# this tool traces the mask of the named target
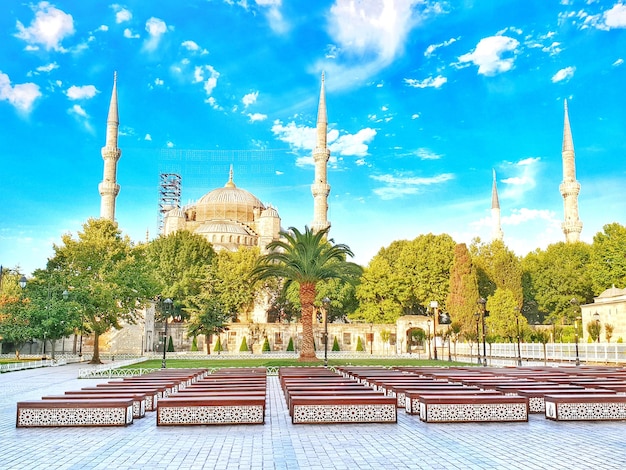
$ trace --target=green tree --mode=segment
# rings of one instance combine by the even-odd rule
[[[599,341],[600,336],[601,334],[602,326],[600,322],[598,321],[590,321],[587,325],[587,330],[592,341],[594,342]]]
[[[332,348],[332,351],[340,351],[340,347],[339,344],[338,339],[335,335]]]
[[[271,278],[283,278],[287,289],[291,284],[298,284],[300,302],[302,307],[301,319],[303,336],[300,357],[300,361],[316,361],[313,333],[313,314],[315,309],[316,287],[319,282],[335,278],[343,281],[356,283],[362,271],[361,267],[354,263],[346,261],[346,256],[354,256],[348,245],[339,244],[334,245],[332,239],[326,240],[328,229],[322,230],[316,232],[306,227],[303,233],[293,227],[287,232],[281,232],[281,239],[270,243],[267,248],[271,251],[266,255],[260,257],[256,267],[252,270],[251,279],[255,281]]]
[[[174,352],[174,347],[173,340],[172,336],[169,336],[167,348],[167,352]]]
[[[357,337],[356,351],[359,352],[363,352],[364,350],[364,348],[362,340],[360,336]]]
[[[193,352],[197,352],[198,350],[197,337],[195,336],[193,336],[191,348],[192,353]]]
[[[15,348],[16,355],[19,359],[19,351],[24,343],[37,336],[38,329],[34,327],[31,317],[30,300],[20,295],[13,295],[2,293],[0,296],[0,340],[3,343],[12,343]],[[4,282],[8,282],[6,276]]]
[[[294,338],[290,337],[286,351],[294,351],[294,344],[293,339]]]
[[[588,303],[593,301],[593,293],[591,273],[589,266],[591,258],[591,247],[584,242],[572,243],[559,242],[548,246],[545,251],[539,249],[525,256],[521,264],[525,273],[524,296],[527,303],[531,299],[535,301],[538,313],[543,323],[573,323],[578,314],[577,309],[572,306],[572,299],[576,298],[578,303]]]
[[[247,343],[246,337],[244,336],[241,343],[239,350],[241,352],[247,352],[249,349]]]
[[[269,341],[267,337],[266,336],[262,347],[262,352],[270,352],[271,350]]]
[[[478,282],[479,294],[485,299],[494,294],[497,288],[507,289],[512,293],[517,305],[521,308],[523,303],[522,276],[521,260],[500,240],[495,240],[487,244],[482,243],[479,239],[475,239],[470,248],[473,263],[476,268]]]
[[[150,273],[143,248],[133,245],[128,237],[122,235],[115,222],[104,219],[89,219],[83,226],[83,230],[74,238],[69,234],[64,235],[60,246],[54,245],[54,256],[48,260],[46,271],[51,272],[58,271],[63,279],[67,279],[69,284],[68,289],[71,293],[74,302],[80,306],[80,312],[87,329],[94,333],[94,352],[90,363],[101,364],[99,353],[99,337],[112,328],[121,328],[121,322],[134,323],[139,310],[143,308],[148,300],[156,295],[158,289]]]
[[[222,352],[224,350],[222,345],[220,336],[218,334],[214,347],[214,352],[218,352],[218,354]]]
[[[519,308],[514,295],[511,291],[505,288],[497,288],[495,292],[489,299],[486,305],[489,315],[486,319],[486,324],[491,334],[513,343],[517,336],[517,321],[521,331],[527,323],[526,318],[519,314],[519,318],[516,318],[519,313]]]
[[[205,336],[207,345],[207,354],[209,351],[209,339],[211,335],[219,334],[225,330],[226,324],[231,319],[230,315],[226,313],[220,303],[213,299],[209,299],[209,301],[199,304],[194,304],[189,308],[191,315],[187,323],[187,333],[191,336],[197,336],[201,334]]]
[[[477,310],[477,302],[479,298],[477,277],[474,269],[469,251],[464,243],[455,245],[454,255],[454,259],[450,275],[450,290],[446,301],[446,305],[452,320],[464,331],[471,331],[475,323],[474,314]]]
[[[598,232],[594,237],[592,247],[591,263],[588,268],[592,278],[594,294],[598,295],[613,285],[620,287],[626,287],[626,227],[616,223],[612,223],[604,226],[602,232]]]
[[[606,323],[605,322],[604,328],[605,326],[605,337],[607,341],[607,343],[610,343],[610,341],[612,338],[613,337],[614,325]]]

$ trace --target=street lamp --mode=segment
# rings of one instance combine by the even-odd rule
[[[595,321],[596,327],[597,339],[597,343],[600,343],[600,333],[601,329],[600,322],[600,316],[598,312],[596,311],[593,315]]]
[[[481,307],[482,330],[483,352],[483,366],[487,367],[486,344],[486,336],[485,317],[488,316],[488,312],[486,310],[486,306],[487,300],[481,297],[478,301],[478,303]]]
[[[23,289],[25,288],[27,284],[27,280],[25,276],[23,275],[22,275],[19,280],[19,286]]]
[[[330,305],[330,299],[327,297],[323,297],[322,301],[324,309],[324,336],[323,334],[324,340],[324,367],[328,367],[328,316]]]
[[[164,369],[166,368],[166,362],[167,340],[167,331],[168,321],[173,302],[169,297],[162,302],[164,303],[165,315],[164,339],[163,346],[163,356],[161,368]]]
[[[518,366],[522,366],[521,350],[520,339],[520,330],[519,319],[521,312],[520,310],[517,306],[515,309],[516,326],[517,330],[517,338],[518,360]]]
[[[431,344],[431,338],[430,328],[431,320],[429,319],[427,320],[428,338],[428,344],[429,346],[428,351],[429,355],[428,359],[430,360],[432,359],[431,350],[432,349]]]
[[[436,301],[431,301],[430,304],[430,308],[432,309],[433,315],[433,352],[434,360],[438,359],[436,339],[437,331],[438,304],[438,302]]]
[[[475,311],[474,315],[476,322],[476,328],[477,356],[477,362],[479,366],[481,364],[480,345],[480,334],[479,329],[480,317],[480,313]]]
[[[579,343],[578,322],[580,320],[582,320],[582,317],[578,316],[576,316],[575,321],[575,348],[576,358],[575,362],[576,366],[580,365],[579,352],[579,348],[578,341]],[[579,303],[577,299],[573,297],[570,301],[571,305],[578,307]]]

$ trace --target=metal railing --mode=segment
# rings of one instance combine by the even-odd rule
[[[0,364],[0,373],[17,371],[45,367],[64,365],[68,363],[62,359],[56,359],[54,360],[50,359],[48,360],[23,360],[19,362]]]

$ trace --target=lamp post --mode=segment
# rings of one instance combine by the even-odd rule
[[[169,297],[163,301],[164,305],[165,315],[164,338],[163,347],[163,356],[161,368],[164,369],[166,368],[166,362],[167,340],[167,331],[168,321],[173,302]]]
[[[516,306],[515,311],[517,335],[517,342],[518,362],[517,360],[518,366],[522,366],[521,350],[520,339],[520,331],[519,318],[521,313],[520,309]]]
[[[428,353],[429,354],[428,359],[430,360],[432,359],[431,350],[431,337],[430,328],[431,320],[429,319],[427,320],[428,338],[428,346],[429,344]]]
[[[598,312],[596,311],[593,315],[595,321],[596,327],[597,339],[597,343],[600,343],[600,333],[601,329],[600,322],[600,316]]]
[[[438,306],[438,301],[430,301],[430,307],[433,313],[433,352],[434,360],[438,360],[437,347],[436,341],[437,329]]]
[[[578,341],[579,343],[578,325],[578,321],[583,319],[579,316],[576,316],[575,321],[575,351],[576,357],[575,361],[576,367],[580,365],[579,352],[579,348]],[[579,303],[577,298],[573,298],[569,301],[572,306],[579,307]],[[578,313],[578,310],[575,312]]]
[[[27,284],[27,280],[25,276],[23,274],[18,281],[20,288],[24,289],[25,288]]]
[[[324,308],[324,363],[324,367],[328,367],[328,316],[330,305],[330,299],[327,297],[323,297],[322,301]]]
[[[480,334],[479,329],[480,317],[480,313],[475,311],[474,315],[476,322],[476,332],[477,352],[477,362],[479,366],[481,364],[480,345]]]
[[[478,301],[478,303],[481,307],[482,331],[483,353],[483,366],[487,367],[486,344],[486,334],[485,317],[488,316],[488,312],[486,310],[486,306],[487,300],[481,297]]]

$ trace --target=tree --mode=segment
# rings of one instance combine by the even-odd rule
[[[222,345],[220,336],[218,334],[214,348],[214,352],[220,353],[224,350]]]
[[[600,322],[598,321],[590,321],[587,325],[587,330],[592,341],[594,342],[599,341],[600,336],[601,334],[602,326]]]
[[[450,338],[452,342],[454,345],[454,352],[455,360],[457,355],[456,350],[457,344],[462,334],[463,330],[461,323],[457,322],[452,322],[450,325],[449,332]]]
[[[143,308],[147,300],[154,297],[159,289],[149,271],[148,264],[145,258],[145,250],[141,247],[135,247],[127,236],[122,235],[115,222],[105,219],[89,219],[83,226],[83,230],[74,238],[69,234],[64,235],[60,246],[54,245],[54,256],[48,260],[46,271],[51,272],[58,271],[63,279],[68,279],[68,288],[75,302],[80,306],[80,312],[87,328],[94,333],[94,352],[90,363],[101,364],[99,354],[99,337],[112,328],[121,328],[121,322],[134,323],[139,310]]]
[[[360,336],[357,337],[356,351],[359,352],[363,352],[364,350],[364,348],[362,340]]]
[[[517,323],[519,322],[520,331],[527,323],[526,318],[519,314],[519,308],[516,300],[512,292],[505,288],[497,288],[495,292],[489,299],[486,305],[489,315],[486,319],[486,324],[489,330],[492,334],[511,342],[517,337]]]
[[[173,340],[172,336],[169,336],[167,348],[167,352],[174,352],[174,347]]]
[[[211,335],[219,334],[226,330],[226,323],[230,321],[230,315],[226,313],[220,303],[213,299],[209,299],[209,301],[200,305],[194,304],[188,309],[191,313],[190,319],[187,324],[187,329],[188,335],[192,336],[205,335],[208,349],[209,340]]]
[[[381,331],[380,332],[380,337],[384,347],[386,344],[388,347],[390,336],[391,338],[391,333],[389,330],[385,329]]]
[[[451,317],[458,326],[464,331],[469,331],[473,328],[474,322],[474,314],[477,310],[477,301],[479,300],[478,285],[476,273],[472,263],[471,257],[466,245],[464,243],[455,245],[454,255],[454,259],[450,275],[450,290],[446,301],[446,305]]]
[[[544,360],[544,365],[548,364],[547,363],[547,348],[546,346],[550,338],[550,334],[544,330],[535,329],[531,336],[531,340],[540,342],[543,346]]]
[[[195,336],[193,336],[191,348],[192,353],[193,352],[197,352],[198,350],[197,337]]]
[[[294,351],[294,344],[293,339],[294,338],[290,337],[286,351]]]
[[[244,336],[241,343],[239,350],[241,352],[247,352],[249,349],[247,343],[246,337]]]
[[[335,335],[332,348],[332,351],[340,351],[340,347],[339,344],[338,339]]]
[[[605,324],[604,326],[605,330],[605,337],[607,341],[607,343],[610,343],[611,338],[613,337],[614,325],[606,323]]]
[[[288,288],[291,284],[297,284],[299,291],[299,297],[302,308],[301,320],[303,336],[300,357],[300,361],[316,361],[313,333],[313,314],[315,309],[316,287],[319,282],[331,279],[339,279],[345,282],[356,283],[362,271],[361,267],[354,263],[346,261],[346,256],[353,256],[352,252],[348,246],[343,244],[334,245],[332,239],[326,240],[328,229],[321,230],[316,232],[306,226],[304,233],[291,226],[288,232],[281,232],[281,239],[268,244],[269,253],[261,257],[251,273],[251,280],[256,281],[271,278],[284,278],[284,287]]]
[[[262,347],[262,352],[270,352],[271,350],[268,338],[266,336]]]
[[[482,243],[479,239],[475,239],[470,248],[473,263],[476,268],[478,282],[479,294],[485,299],[494,294],[497,288],[503,288],[508,289],[512,293],[518,307],[522,307],[523,300],[522,281],[522,269],[520,259],[500,240],[494,240],[490,243],[486,244]]]
[[[3,294],[0,297],[0,340],[3,343],[13,343],[17,357],[19,358],[19,351],[24,343],[37,336],[37,330],[33,325],[30,316],[29,299],[18,296]]]
[[[603,232],[599,232],[594,236],[591,254],[591,264],[589,267],[593,283],[593,292],[598,295],[613,285],[620,287],[626,287],[626,227],[616,223],[612,223],[603,226]]]

